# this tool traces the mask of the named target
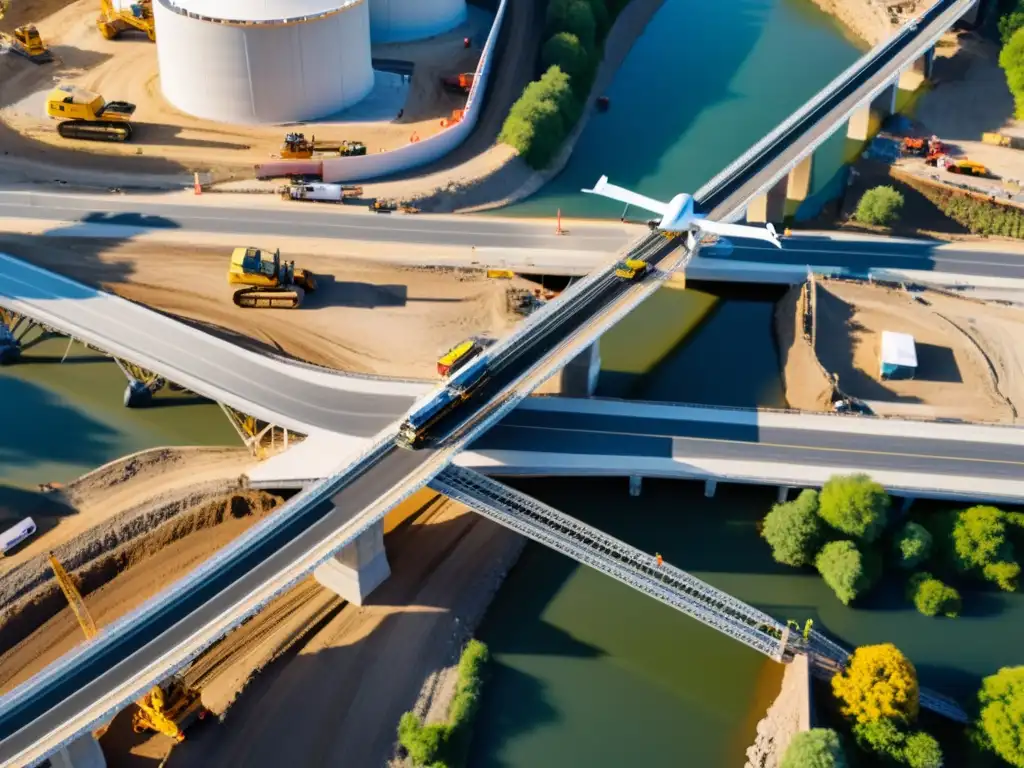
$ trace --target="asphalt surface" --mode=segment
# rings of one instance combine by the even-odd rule
[[[73,237],[75,227],[81,225],[104,225],[143,229],[233,234],[243,232],[257,241],[276,236],[291,236],[420,245],[495,247],[514,249],[592,250],[613,253],[637,236],[637,229],[596,224],[573,223],[571,238],[555,235],[555,219],[543,223],[533,219],[516,220],[483,216],[446,216],[355,213],[340,211],[336,206],[280,202],[280,207],[233,207],[217,204],[205,206],[157,202],[126,196],[98,196],[2,192],[0,196],[0,217],[55,221],[53,233]]]
[[[540,411],[519,408],[474,443],[469,450],[510,450],[609,456],[670,458],[677,455],[714,459],[769,462],[798,465],[852,467],[865,472],[884,470],[1010,480],[1024,480],[1024,445],[990,444],[981,442],[875,435],[852,432],[820,431],[722,423]],[[860,417],[849,416],[851,429]]]
[[[885,53],[876,57],[839,87],[827,98],[735,173],[715,178],[697,193],[695,201],[697,211],[714,220],[724,220],[747,205],[768,179],[772,178],[780,168],[795,166],[802,151],[808,146],[833,133],[846,114],[852,112],[869,92],[881,83],[898,76],[899,71],[913,61],[912,49],[914,41],[920,37],[943,33],[954,25],[963,12],[956,7],[964,0],[940,0],[933,8],[921,16],[916,29],[906,29],[886,44]]]
[[[290,375],[287,364],[277,363],[262,356],[198,332],[180,322],[136,304],[90,288],[12,258],[0,255],[0,305],[16,308],[21,301],[62,317],[64,329],[79,329],[74,335],[112,353],[111,340],[123,347],[120,355],[200,394],[278,425],[299,430],[305,425],[357,436],[372,436],[409,408],[415,398],[342,390],[344,380],[340,375],[338,388]]]
[[[705,249],[702,253],[710,258],[742,261],[822,267],[839,267],[864,275],[873,269],[894,269],[1019,279],[1024,278],[1024,251],[1018,253],[994,250],[984,251],[966,249],[937,241],[914,242],[875,237],[833,239],[827,236],[800,235],[785,239],[782,250],[769,246],[763,247],[752,241],[733,241],[731,254],[726,255],[717,249]]]

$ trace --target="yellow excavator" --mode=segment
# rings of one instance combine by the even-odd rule
[[[0,45],[21,56],[37,64],[52,62],[54,58],[53,54],[43,41],[38,30],[34,25],[28,24],[16,28],[13,33],[0,32]],[[0,0],[0,19],[3,19],[10,8],[10,0]]]
[[[197,720],[205,719],[208,712],[202,704],[200,693],[190,688],[180,677],[174,676],[162,685],[155,686],[136,702],[138,708],[132,718],[133,730],[137,733],[152,731],[164,734],[179,742],[185,739],[185,730]],[[49,561],[57,581],[86,637],[89,641],[98,634],[98,630],[73,580],[51,551]],[[103,735],[104,727],[95,735]]]
[[[234,249],[227,275],[228,284],[245,286],[233,292],[233,301],[237,306],[251,308],[297,308],[302,302],[306,293],[315,291],[317,286],[313,273],[296,267],[294,262],[282,261],[279,250],[272,254],[255,247],[240,247]]]
[[[150,41],[155,41],[156,37],[155,24],[152,6],[152,0],[139,0],[123,7],[118,1],[116,5],[114,0],[100,0],[100,12],[96,21],[97,28],[105,39],[113,40],[119,37],[123,32],[134,29],[145,33]]]
[[[130,122],[137,106],[121,101],[106,102],[101,95],[72,85],[59,85],[47,95],[46,112],[51,118],[61,121],[57,127],[59,135],[64,138],[98,141],[123,142],[130,140],[134,131]]]

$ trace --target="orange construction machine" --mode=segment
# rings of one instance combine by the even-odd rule
[[[468,94],[472,87],[475,77],[475,73],[463,73],[458,75],[449,77],[442,78],[442,83],[446,91]]]

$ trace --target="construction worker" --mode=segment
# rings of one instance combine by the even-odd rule
[[[660,553],[656,553],[656,558],[657,566],[660,567],[663,565],[663,558]]]

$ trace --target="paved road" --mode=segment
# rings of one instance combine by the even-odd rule
[[[0,217],[55,221],[55,231],[71,236],[74,224],[110,225],[151,230],[183,231],[228,234],[245,233],[254,238],[285,236],[424,245],[494,247],[506,249],[593,250],[605,253],[616,251],[641,234],[635,226],[573,223],[571,236],[556,236],[554,221],[520,220],[482,216],[390,215],[340,211],[334,206],[295,203],[270,206],[234,207],[215,202],[208,205],[156,202],[151,199],[128,196],[102,196],[0,192]],[[62,226],[56,222],[73,222],[72,226]]]
[[[794,167],[804,155],[843,125],[868,94],[882,83],[895,77],[916,58],[920,39],[937,39],[960,18],[971,4],[970,0],[941,0],[919,18],[918,29],[906,29],[883,47],[876,48],[877,54],[866,67],[858,71],[773,141],[769,142],[750,161],[734,171],[728,169],[696,193],[697,209],[713,219],[724,220],[745,209],[750,200],[785,169]]]
[[[881,470],[984,478],[1024,480],[1024,445],[868,434],[851,431],[797,429],[737,424],[567,412],[519,408],[472,445],[470,450],[509,450],[611,456],[669,458],[679,454],[711,459],[770,462],[798,465],[850,467],[866,472]],[[857,416],[847,422],[852,430],[858,427]]]
[[[72,333],[78,338],[142,366],[200,394],[267,421],[303,432],[316,428],[363,436],[375,434],[411,406],[414,394],[378,394],[389,391],[402,392],[402,384],[315,372],[259,355],[196,330],[142,306],[96,290],[12,258],[0,254],[0,305],[17,310],[28,309],[31,318],[50,319],[54,326]]]
[[[861,238],[833,237],[826,235],[798,235],[784,240],[784,248],[780,250],[769,246],[764,247],[753,241],[734,242],[730,253],[714,248],[703,249],[702,256],[740,261],[823,267],[839,267],[866,274],[870,269],[892,269],[950,273],[961,275],[1023,279],[1024,275],[1024,250],[979,250],[937,241],[916,241],[866,236]]]

